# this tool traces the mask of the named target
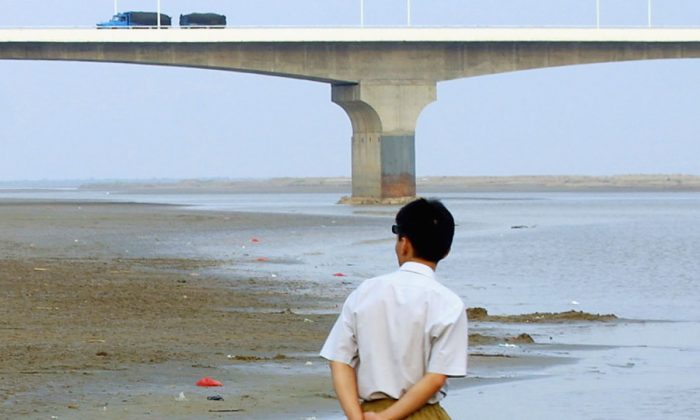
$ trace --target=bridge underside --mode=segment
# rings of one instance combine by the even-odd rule
[[[352,198],[380,200],[415,196],[415,127],[421,111],[436,98],[436,82],[460,78],[529,69],[580,64],[653,59],[700,58],[700,42],[559,42],[511,41],[506,42],[319,42],[231,43],[83,42],[79,43],[41,42],[0,42],[0,59],[85,61],[180,66],[253,73],[302,79],[328,83],[332,85],[332,100],[346,111],[352,123]]]

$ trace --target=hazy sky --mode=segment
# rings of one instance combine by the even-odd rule
[[[351,125],[345,113],[330,101],[330,86],[320,83],[219,71],[116,64],[0,61],[0,180],[95,178],[182,178],[205,177],[248,178],[291,176],[349,176]],[[417,129],[417,175],[614,174],[639,173],[684,173],[700,175],[700,60],[675,60],[589,65],[537,70],[464,79],[438,84],[438,100],[422,112]],[[593,26],[596,21],[596,0],[412,0],[414,25]],[[176,18],[180,13],[213,11],[227,14],[229,25],[359,25],[359,0],[228,0],[161,0],[163,12]],[[113,0],[0,0],[0,26],[91,26],[110,17],[114,8]],[[654,0],[652,22],[659,26],[700,26],[700,0]],[[647,24],[647,0],[600,0],[602,26],[643,26]],[[405,25],[406,0],[365,0],[366,25]],[[156,10],[156,0],[120,0],[119,10]]]

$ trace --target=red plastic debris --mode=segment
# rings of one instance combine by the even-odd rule
[[[258,262],[268,262],[270,261],[269,258],[264,257],[260,257],[255,260]]]
[[[333,276],[336,277],[347,277],[347,275],[343,273],[339,272],[338,273],[334,273]]]
[[[223,386],[223,383],[212,378],[208,377],[203,377],[203,378],[196,382],[196,385],[202,387],[218,387]]]
[[[251,238],[250,242],[253,243],[259,243],[261,242],[260,239],[259,239],[255,237],[254,237],[252,238]]]

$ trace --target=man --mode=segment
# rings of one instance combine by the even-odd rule
[[[435,279],[435,270],[439,261],[449,253],[454,234],[454,220],[451,214],[439,201],[419,199],[406,205],[398,212],[392,232],[397,235],[395,250],[400,268],[396,272],[364,281],[346,300],[341,313],[321,351],[321,356],[330,361],[333,384],[342,409],[349,419],[450,419],[438,403],[446,394],[446,377],[466,375],[468,338],[466,312],[462,300]]]

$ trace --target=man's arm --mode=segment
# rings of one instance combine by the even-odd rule
[[[401,419],[405,418],[422,408],[445,384],[447,376],[440,374],[428,373],[415,384],[395,403],[389,408],[379,413],[364,413],[364,420],[378,420]]]
[[[352,366],[336,361],[331,361],[330,365],[335,392],[342,408],[346,416],[349,420],[363,420],[363,413],[359,401],[359,396],[357,386],[356,371]]]

